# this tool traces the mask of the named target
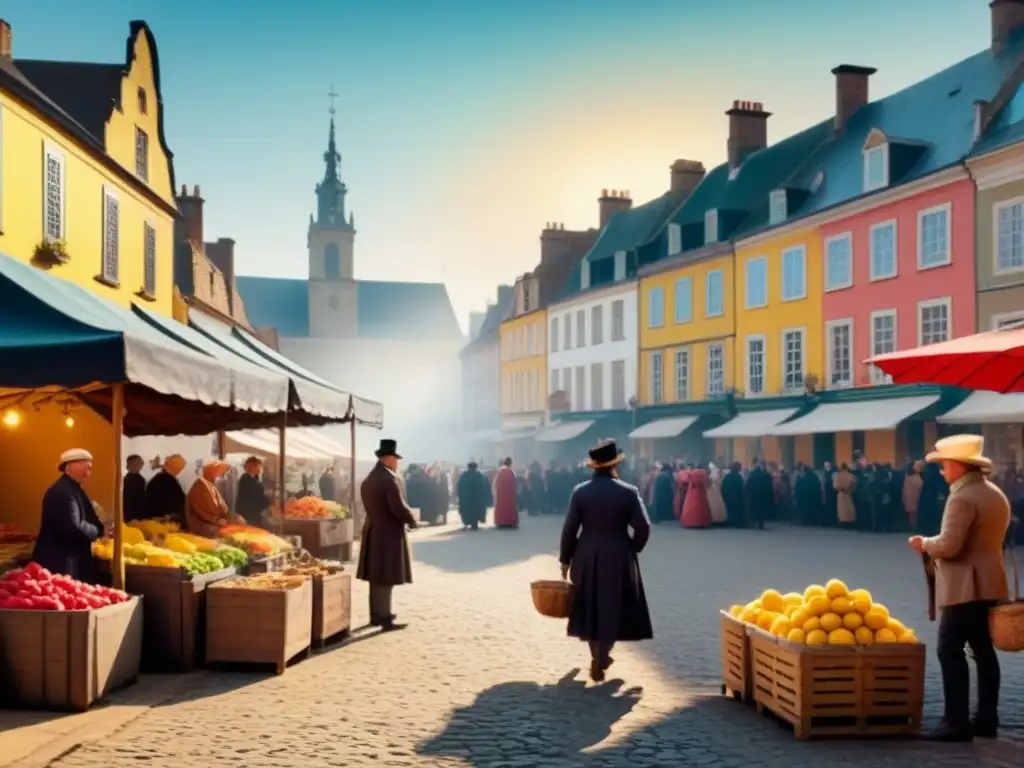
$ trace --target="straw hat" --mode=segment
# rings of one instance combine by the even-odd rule
[[[984,445],[984,437],[976,435],[964,434],[947,437],[936,442],[934,451],[927,454],[926,461],[932,463],[944,461],[951,461],[978,467],[983,470],[989,470],[992,466],[991,461],[983,455]]]
[[[231,464],[217,458],[213,458],[203,463],[202,474],[205,479],[211,482],[221,477],[231,469]]]
[[[93,461],[93,457],[91,453],[84,449],[69,449],[61,454],[58,468],[61,472],[68,464],[85,461]]]
[[[606,469],[617,465],[625,460],[625,454],[620,452],[614,440],[603,440],[598,443],[588,451],[589,458],[586,462],[586,466],[591,469]]]

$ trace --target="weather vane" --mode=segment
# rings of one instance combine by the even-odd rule
[[[335,89],[332,83],[328,95],[330,99],[330,107],[329,111],[332,116],[336,115],[335,103],[335,99],[338,98],[339,94],[335,92]]]

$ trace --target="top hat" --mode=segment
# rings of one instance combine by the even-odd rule
[[[378,458],[388,456],[393,456],[401,460],[401,455],[397,453],[397,441],[390,439],[380,439],[380,446],[375,453]]]
[[[983,455],[984,445],[984,438],[977,435],[964,434],[947,437],[936,442],[934,451],[927,454],[926,461],[931,462],[952,461],[978,467],[983,470],[990,470],[992,466],[991,461]]]
[[[592,469],[601,469],[613,467],[622,462],[625,458],[624,454],[620,453],[614,440],[609,439],[601,441],[588,451],[589,458],[585,465]]]

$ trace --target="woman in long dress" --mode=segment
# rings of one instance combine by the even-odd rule
[[[574,586],[574,599],[566,633],[588,643],[591,655],[590,678],[600,682],[613,661],[610,653],[617,642],[639,641],[653,638],[653,631],[637,557],[649,539],[651,526],[638,489],[619,480],[615,469],[624,459],[613,440],[605,440],[590,450],[587,465],[594,473],[592,479],[576,487],[572,493],[560,543],[560,557],[562,577],[569,575]]]
[[[728,515],[724,498],[722,493],[721,484],[723,473],[721,469],[713,463],[710,463],[708,470],[708,498],[711,520],[712,525],[725,525],[728,521]]]
[[[697,529],[711,527],[711,516],[708,495],[708,474],[704,469],[697,467],[688,473],[688,486],[681,516],[681,524],[684,528]]]
[[[833,479],[833,484],[837,497],[837,518],[841,527],[853,527],[857,521],[857,515],[854,495],[857,485],[857,480],[845,462]]]
[[[512,462],[511,458],[506,458],[497,473],[493,483],[494,511],[494,525],[499,528],[517,528],[519,524],[517,493],[518,489],[516,475],[511,468]]]

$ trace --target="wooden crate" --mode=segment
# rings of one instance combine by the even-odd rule
[[[351,605],[352,577],[348,572],[314,576],[312,580],[313,599],[312,620],[312,642],[320,647],[328,640],[348,633],[351,628]]]
[[[283,529],[285,533],[301,537],[301,546],[317,557],[326,558],[330,556],[328,550],[333,550],[344,545],[349,544],[354,540],[354,524],[352,519],[305,520],[285,518],[283,522]]]
[[[288,662],[301,653],[310,651],[312,637],[313,597],[311,581],[307,578],[300,587],[283,590],[264,590],[226,587],[217,582],[207,587],[206,620],[206,660],[208,664],[227,663],[274,664],[278,675],[283,673]]]
[[[246,569],[248,573],[253,574],[274,572],[278,572],[292,563],[298,558],[301,551],[298,547],[290,551],[264,557],[257,558],[250,561]]]
[[[134,597],[127,602],[90,611],[56,611],[0,610],[0,697],[9,705],[31,709],[83,711],[111,692],[134,683],[139,676],[143,631],[142,599]]]
[[[146,598],[143,618],[143,643],[142,666],[145,671],[161,671],[188,672],[202,665],[205,643],[205,608],[206,586],[221,579],[236,575],[236,569],[230,568],[189,578],[183,570],[130,565],[126,569],[126,592]]]
[[[807,646],[794,644],[752,627],[749,631],[752,661],[753,695],[759,711],[767,710],[792,725],[797,739],[828,736],[861,737],[914,735],[920,729],[924,697],[925,647],[921,644],[888,644],[869,646]]]
[[[725,611],[720,611],[720,634],[722,674],[723,678],[722,694],[749,702],[753,701],[753,677],[751,671],[751,657],[750,642],[747,625],[732,617]]]

